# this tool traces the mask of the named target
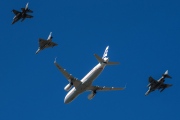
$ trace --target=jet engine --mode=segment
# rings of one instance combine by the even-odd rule
[[[89,101],[90,100],[93,99],[96,94],[96,91],[92,91],[88,96]]]
[[[73,84],[68,83],[70,84],[67,84],[64,88],[65,91],[69,91],[71,89],[72,85]]]

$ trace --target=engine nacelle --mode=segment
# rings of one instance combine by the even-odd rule
[[[68,84],[64,87],[64,89],[65,91],[69,91],[71,89],[72,85],[70,83]]]
[[[96,92],[91,92],[88,96],[89,101],[90,100],[93,99],[96,94]]]

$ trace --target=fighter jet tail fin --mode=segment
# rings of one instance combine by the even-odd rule
[[[168,70],[166,70],[166,71],[162,76],[165,78],[173,78],[169,75],[168,74]]]
[[[52,40],[53,36],[52,38],[52,33],[51,31],[47,39],[48,40]]]
[[[22,11],[27,11],[25,12],[33,13],[33,11],[28,8],[29,3],[27,3],[25,7],[26,8],[21,8]]]

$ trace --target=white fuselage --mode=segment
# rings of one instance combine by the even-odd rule
[[[88,89],[88,87],[89,87],[91,86],[93,81],[100,75],[106,65],[107,64],[102,63],[101,65],[100,63],[96,65],[81,81],[83,83],[76,88],[74,86],[67,94],[65,97],[64,102],[65,103],[69,103],[73,100],[80,94]]]

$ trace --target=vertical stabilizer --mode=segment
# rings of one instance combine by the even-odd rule
[[[116,65],[120,63],[118,62],[113,62],[109,61],[109,58],[107,57],[108,53],[109,46],[107,46],[105,50],[102,58],[96,54],[94,54],[95,58],[99,61],[98,62],[102,64],[103,63],[107,65]]]
[[[29,9],[28,8],[29,1],[26,5],[25,10]]]
[[[108,53],[109,46],[107,46],[105,50],[102,58],[103,58],[103,59],[107,57]]]
[[[168,75],[168,70],[166,70],[164,74],[162,76],[165,78],[172,78],[172,77]]]
[[[50,32],[50,33],[47,40],[52,40],[53,36],[52,38],[52,32]]]

